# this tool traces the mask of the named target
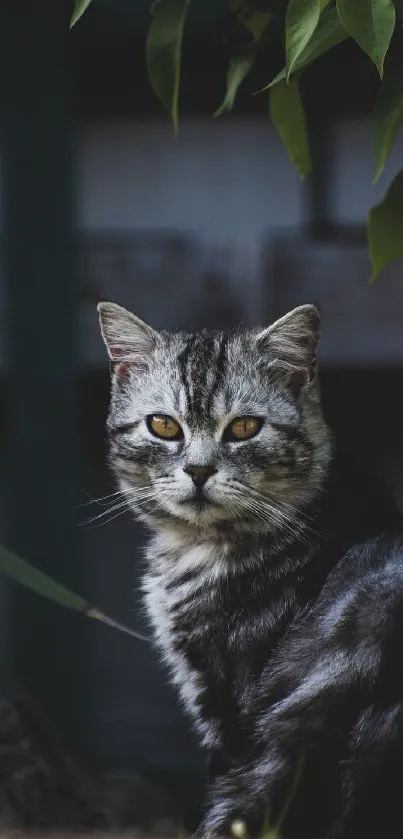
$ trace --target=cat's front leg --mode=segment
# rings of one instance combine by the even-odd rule
[[[196,834],[195,839],[212,839],[216,837],[233,836],[232,829],[233,822],[238,820],[236,802],[244,783],[247,772],[246,768],[242,769],[232,766],[223,753],[217,750],[212,752],[209,757],[208,770],[208,777],[209,787],[207,807],[207,812]]]
[[[215,781],[210,790],[208,808],[205,816],[197,831],[196,839],[226,839],[234,836],[233,825],[240,822],[244,823],[244,808],[239,806],[239,799],[243,799],[245,795],[240,792],[243,787],[243,778],[235,769],[228,774]]]
[[[197,833],[199,839],[220,839],[237,835],[235,824],[239,828],[241,822],[245,828],[245,836],[250,837],[258,836],[265,825],[271,826],[270,821],[270,803],[278,782],[282,782],[292,770],[288,761],[273,753],[242,768],[233,768],[216,779],[211,787],[209,795],[209,804],[206,815]]]

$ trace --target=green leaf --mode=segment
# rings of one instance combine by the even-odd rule
[[[0,572],[16,582],[23,585],[38,594],[62,606],[103,622],[110,626],[142,640],[146,640],[142,635],[112,619],[91,605],[80,596],[72,592],[32,565],[0,546]]]
[[[337,9],[342,23],[347,31],[360,47],[370,58],[377,68],[382,79],[384,60],[395,28],[395,10],[392,0],[337,0]]]
[[[227,88],[225,97],[222,104],[214,115],[216,117],[232,110],[239,87],[248,74],[255,60],[255,55],[249,55],[247,56],[241,56],[233,57],[230,61],[227,76]]]
[[[81,612],[85,613],[87,609],[88,605],[84,599],[77,595],[71,592],[63,586],[56,582],[41,571],[2,547],[0,547],[0,571],[15,581],[24,585],[39,594],[65,607]]]
[[[242,0],[228,0],[228,6],[236,15],[238,19],[252,35],[255,42],[257,42],[261,38],[269,23],[272,16],[270,12],[262,11],[258,9],[254,9],[252,5]]]
[[[146,61],[149,80],[153,90],[171,116],[176,134],[178,127],[178,106],[181,64],[181,52],[184,27],[190,0],[158,0],[152,8],[153,16],[146,40]]]
[[[320,0],[290,0],[287,10],[286,21],[286,75],[287,81],[299,57],[309,42],[319,22],[321,6]]]
[[[92,1],[93,0],[76,0],[73,12],[70,23],[70,30],[82,16]]]
[[[398,259],[403,258],[403,169],[396,176],[389,187],[382,202],[371,209],[368,214],[367,227],[368,242],[372,266],[370,281],[372,283],[386,266]]]
[[[293,70],[296,72],[311,64],[315,60],[323,54],[346,39],[348,36],[340,20],[334,7],[326,7],[320,17],[319,22],[310,40],[296,61]],[[284,67],[277,75],[263,90],[267,90],[286,78],[286,70]]]
[[[384,79],[374,111],[374,125],[373,144],[376,168],[373,184],[377,181],[382,173],[398,131],[403,122],[403,73],[399,67],[394,73],[387,71]]]
[[[289,83],[282,79],[270,92],[270,114],[272,121],[286,148],[293,164],[302,179],[308,174],[311,168],[311,162],[305,114],[300,96],[297,82],[293,80]]]

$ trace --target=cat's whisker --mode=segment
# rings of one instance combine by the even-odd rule
[[[291,516],[275,503],[266,500],[262,500],[263,509],[267,509],[271,516],[275,517],[279,520],[279,524],[285,527],[295,536],[302,536],[302,523],[297,516]]]
[[[293,519],[273,505],[256,498],[244,496],[243,501],[244,505],[262,521],[268,524],[272,530],[273,526],[277,529],[282,528],[295,536],[299,535],[299,531],[296,520]]]
[[[309,520],[304,517],[303,512],[290,505],[284,511],[283,506],[283,502],[272,499],[268,502],[271,510],[275,509],[284,522],[288,521],[297,526],[295,533],[303,541],[307,544],[311,544],[310,540],[307,538],[306,533],[308,532],[313,536],[319,536],[319,532],[309,524]]]
[[[268,512],[271,519],[275,518],[280,520],[289,531],[307,544],[311,544],[310,540],[306,537],[306,531],[308,531],[313,535],[320,535],[308,522],[313,520],[298,508],[279,499],[275,499],[262,492],[237,481],[239,491],[242,487],[242,491],[245,497],[253,498],[256,504],[260,505],[264,514],[263,518],[267,520],[265,513]]]
[[[241,515],[240,511],[230,500],[226,499],[226,507],[231,517],[235,522],[241,520]]]
[[[119,503],[112,506],[93,517],[80,524],[79,526],[84,526],[92,524],[95,522],[105,518],[115,511],[125,509],[129,509],[127,500],[125,498],[124,500],[119,502]]]
[[[315,519],[307,514],[305,510],[301,509],[290,503],[282,499],[276,499],[269,495],[263,493],[263,498],[267,498],[271,502],[277,504],[283,508],[289,511],[300,518],[307,522],[315,523]]]
[[[96,498],[90,499],[82,504],[76,505],[80,508],[88,506],[94,504],[102,504],[102,502],[106,502],[112,499],[117,499],[120,497],[122,498],[128,495],[136,494],[140,491],[150,489],[150,486],[145,485],[128,490],[129,489],[119,489],[111,493],[104,496],[100,496]]]
[[[286,501],[282,499],[278,499],[269,494],[255,488],[251,487],[247,487],[248,492],[265,501],[278,505],[288,510],[293,514],[310,521],[314,522],[314,519],[308,515],[305,511]]]
[[[155,510],[162,509],[162,506],[156,495],[154,491],[150,491],[134,498],[129,499],[127,505],[125,509],[129,512],[132,512],[132,506],[137,503],[140,504],[144,502],[153,502],[154,508]],[[112,519],[108,519],[108,522],[112,520],[123,513],[126,510],[122,509],[122,510],[112,517]]]
[[[94,519],[84,523],[84,526],[88,527],[88,529],[95,529],[96,527],[100,527],[110,523],[125,513],[129,513],[131,512],[129,507],[125,507],[110,517],[99,522],[95,522]]]
[[[97,497],[89,500],[80,504],[76,507],[81,508],[89,506],[93,504],[100,504],[109,500],[117,497],[123,495],[123,490],[117,490],[117,491],[104,496]]]
[[[249,488],[243,485],[242,492],[240,488],[234,488],[234,495],[238,497],[242,502],[242,504],[260,513],[264,513],[268,510],[271,511],[273,510],[272,505],[266,502],[259,496],[249,492]]]
[[[105,518],[105,521],[101,523],[107,523],[117,516],[113,516],[112,519],[108,518],[110,514],[119,511],[118,515],[122,513],[126,510],[130,511],[132,505],[136,503],[155,499],[156,497],[155,491],[149,488],[147,491],[140,492],[136,490],[130,491],[124,491],[122,494],[123,497],[118,502],[82,524],[81,526],[90,525]]]
[[[271,526],[271,530],[273,528],[273,524],[279,524],[272,515],[267,515],[273,512],[272,510],[266,508],[255,500],[250,498],[243,498],[243,505],[253,513],[257,518]]]

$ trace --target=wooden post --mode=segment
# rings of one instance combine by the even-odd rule
[[[7,466],[8,546],[62,582],[78,587],[80,582],[74,523],[77,494],[77,454],[75,428],[77,282],[74,267],[74,199],[72,115],[69,86],[69,22],[73,0],[9,0],[2,4],[3,72],[4,99],[3,110],[5,329],[6,374],[9,412],[9,429]],[[84,626],[67,612],[15,586],[9,586],[9,667],[53,716],[80,737],[73,711],[78,703],[77,716],[84,729],[83,703],[77,687]]]

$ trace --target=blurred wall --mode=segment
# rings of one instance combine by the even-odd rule
[[[178,140],[174,138],[169,120],[163,116],[151,120],[89,125],[81,132],[78,151],[79,199],[79,220],[83,229],[113,229],[181,227],[218,238],[240,239],[242,243],[255,247],[261,235],[279,230],[302,227],[307,221],[304,184],[300,182],[276,133],[264,117],[236,118],[226,121],[182,118]],[[363,224],[369,207],[381,200],[390,179],[399,170],[403,149],[403,136],[399,134],[382,177],[373,187],[372,121],[364,119],[337,122],[332,128],[331,151],[327,172],[330,209],[335,220],[343,224]]]
[[[324,254],[315,243],[300,246],[309,220],[309,190],[294,173],[283,147],[265,118],[236,118],[226,121],[183,119],[178,140],[174,139],[168,120],[162,116],[151,120],[82,124],[78,132],[76,159],[81,296],[81,367],[79,413],[82,468],[82,488],[79,511],[82,552],[93,602],[124,621],[144,630],[138,587],[144,534],[128,515],[105,515],[109,500],[94,501],[114,490],[106,469],[104,424],[108,395],[108,362],[99,336],[95,305],[101,296],[130,307],[157,326],[193,326],[261,322],[282,307],[323,295],[332,343],[328,344],[326,366],[336,370],[324,376],[331,416],[346,440],[369,461],[375,458],[403,501],[401,420],[395,402],[403,351],[398,318],[391,332],[388,313],[395,312],[403,282],[399,265],[387,281],[379,280],[375,292],[367,287],[368,265],[364,244],[352,251],[336,241]],[[202,764],[193,736],[151,648],[104,627],[92,626],[90,631],[92,707],[87,726],[88,748],[106,764],[145,771],[192,773]],[[380,198],[401,157],[403,142],[397,143],[382,181],[371,189],[372,166],[370,125],[364,121],[339,123],[334,129],[328,168],[329,205],[335,221],[343,225],[363,225],[368,207]],[[352,339],[350,354],[340,355],[342,329],[346,311],[355,312],[348,331]],[[383,334],[377,339],[377,311],[382,311],[390,349],[379,363],[379,347],[385,348]],[[382,377],[385,365],[394,368],[393,379]],[[364,351],[359,352],[361,336],[368,338]],[[364,413],[367,419],[367,434],[361,433]],[[374,302],[362,304],[375,293]]]

